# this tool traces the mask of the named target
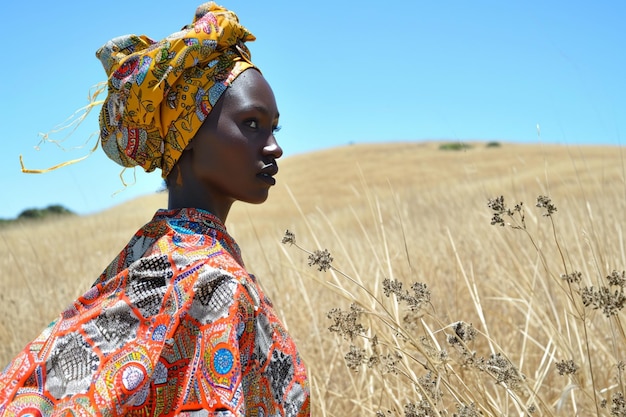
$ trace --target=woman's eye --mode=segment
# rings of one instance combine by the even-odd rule
[[[245,121],[245,125],[249,128],[255,130],[259,129],[261,128],[260,124],[258,120],[252,119],[253,120],[249,120]],[[272,133],[275,134],[281,130],[281,126],[277,124],[277,126],[272,127]]]

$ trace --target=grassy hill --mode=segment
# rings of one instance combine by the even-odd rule
[[[619,415],[620,393],[624,395],[624,363],[626,352],[621,273],[626,267],[624,240],[626,193],[624,152],[623,148],[505,144],[493,148],[477,142],[465,150],[442,150],[435,142],[355,145],[285,158],[268,202],[259,206],[235,204],[227,223],[228,229],[240,244],[248,269],[257,275],[290,330],[310,368],[315,416],[397,415],[510,415]],[[166,203],[166,194],[154,194],[91,216],[66,218],[0,229],[0,276],[1,284],[0,362],[6,363],[75,297],[85,291],[136,230]],[[297,245],[309,251],[327,249],[334,259],[333,270],[322,272],[308,265],[308,253],[280,242],[286,229],[295,233]],[[487,205],[490,198],[502,196],[510,209],[523,201],[522,211],[502,212],[505,227],[490,224],[494,213]],[[546,208],[535,207],[538,195],[549,196],[557,211],[547,216]],[[350,341],[348,327],[360,322],[366,330]],[[581,280],[563,279],[560,275],[576,276]]]

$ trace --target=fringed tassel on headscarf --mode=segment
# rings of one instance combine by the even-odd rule
[[[68,150],[61,145],[64,141],[72,135],[75,131],[85,120],[93,109],[103,104],[104,100],[98,98],[102,92],[106,90],[106,82],[100,82],[91,88],[88,98],[89,104],[75,111],[66,121],[63,125],[57,127],[46,133],[40,133],[41,138],[39,142],[35,147],[36,150],[40,150],[41,145],[45,143],[51,143],[66,151]],[[49,172],[81,161],[86,159],[98,149],[100,143],[99,134],[100,133],[96,132],[91,134],[84,144],[73,148],[81,148],[90,142],[93,136],[97,135],[96,143],[85,156],[67,161],[44,169],[32,169],[26,168],[21,153],[19,157],[22,172],[30,174],[40,174]],[[59,140],[51,139],[51,135],[59,133],[69,129],[71,129],[64,139]]]

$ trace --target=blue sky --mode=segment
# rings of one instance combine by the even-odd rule
[[[250,45],[252,56],[274,88],[280,110],[282,129],[278,137],[286,156],[350,143],[437,140],[488,140],[549,143],[622,145],[626,138],[626,33],[623,29],[626,3],[618,0],[593,2],[577,0],[475,1],[448,0],[430,1],[414,0],[307,2],[288,0],[226,0],[219,3],[235,11],[244,25],[259,38]],[[57,2],[35,0],[11,2],[2,6],[3,23],[0,27],[5,58],[0,73],[2,95],[0,173],[4,195],[0,210],[0,218],[13,218],[26,208],[60,204],[81,214],[96,212],[161,188],[159,173],[147,175],[137,170],[137,182],[125,189],[118,176],[122,170],[98,151],[82,162],[44,175],[21,174],[19,160],[21,153],[28,168],[43,168],[85,155],[95,139],[82,149],[72,148],[85,142],[98,128],[96,110],[66,142],[64,151],[49,143],[36,150],[40,132],[49,132],[86,103],[90,87],[105,78],[94,51],[111,38],[128,33],[145,34],[159,40],[191,21],[199,1],[153,1]],[[126,181],[133,181],[133,170],[125,172]]]

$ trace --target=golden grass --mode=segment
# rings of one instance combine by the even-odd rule
[[[249,270],[258,276],[296,341],[311,372],[314,416],[374,415],[380,409],[403,415],[406,403],[417,404],[424,393],[409,378],[425,378],[426,370],[408,357],[431,362],[421,342],[439,343],[433,351],[447,349],[452,364],[456,350],[444,343],[452,322],[471,323],[481,335],[469,348],[482,358],[499,351],[526,377],[524,394],[512,393],[475,368],[449,365],[448,375],[440,374],[439,384],[462,381],[468,390],[453,389],[467,403],[476,402],[484,415],[523,415],[529,405],[536,405],[535,415],[610,415],[610,395],[624,389],[617,362],[625,359],[624,312],[610,319],[589,307],[583,321],[575,315],[581,305],[570,303],[560,273],[581,271],[585,285],[601,286],[606,275],[626,268],[623,232],[626,200],[625,164],[622,148],[502,144],[500,148],[488,148],[479,143],[465,151],[441,151],[435,142],[351,146],[286,158],[269,201],[261,206],[235,205],[227,226],[240,245]],[[70,218],[0,229],[0,247],[5,255],[0,262],[1,295],[0,362],[6,363],[76,296],[84,291],[133,234],[167,199],[158,193],[92,216]],[[362,366],[357,373],[346,368],[344,358],[350,344],[329,331],[328,311],[337,306],[346,311],[356,301],[367,311],[382,314],[381,306],[387,307],[390,319],[419,341],[415,347],[402,340],[372,314],[364,314],[369,333],[404,351],[400,367],[407,376],[380,373]],[[430,304],[417,318],[407,314],[400,301],[383,296],[382,282],[385,278],[402,281],[407,289],[411,282],[425,283],[432,292]],[[510,206],[522,200],[526,206],[526,231],[490,225],[489,198],[504,195]],[[334,271],[322,272],[307,266],[307,254],[280,242],[286,228],[295,233],[298,245],[309,250],[328,249],[335,259],[332,265],[356,282]],[[550,220],[533,207],[537,195],[548,195],[559,209]],[[554,363],[572,358],[580,368],[575,375],[559,376]],[[452,415],[457,412],[449,390],[435,412],[426,415]],[[366,340],[351,342],[371,353]],[[603,399],[609,399],[608,409],[595,406]]]

